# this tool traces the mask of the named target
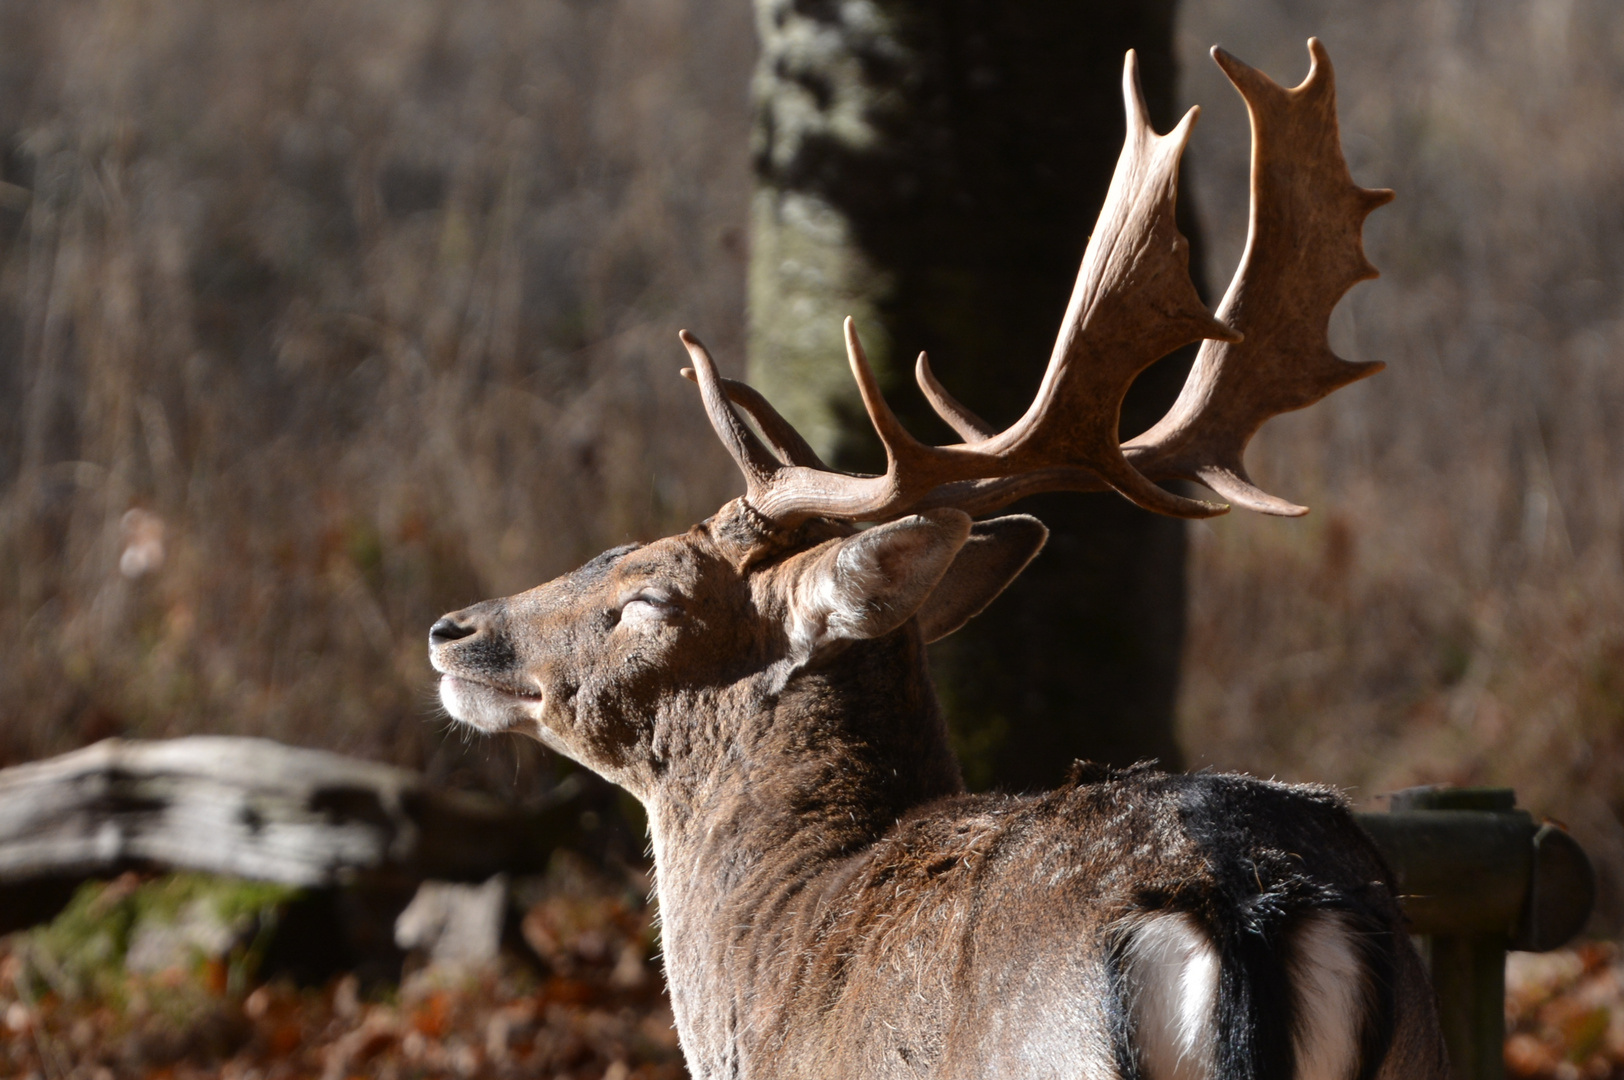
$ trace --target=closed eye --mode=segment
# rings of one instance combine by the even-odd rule
[[[681,609],[672,596],[662,590],[645,589],[622,599],[619,611],[619,625],[635,627],[669,621],[681,614]]]

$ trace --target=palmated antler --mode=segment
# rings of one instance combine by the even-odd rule
[[[1246,335],[1241,342],[1206,341],[1174,406],[1157,424],[1126,446],[1132,461],[1151,476],[1197,480],[1236,504],[1265,513],[1296,516],[1308,510],[1258,490],[1245,471],[1243,457],[1248,440],[1271,416],[1309,406],[1337,389],[1382,370],[1383,362],[1347,362],[1330,351],[1326,332],[1332,310],[1351,286],[1379,275],[1362,250],[1362,227],[1366,215],[1394,198],[1392,190],[1362,188],[1353,182],[1340,148],[1333,68],[1320,41],[1310,38],[1311,68],[1303,84],[1288,90],[1217,47],[1211,55],[1247,102],[1253,134],[1249,236],[1242,262],[1218,310],[1218,317]]]
[[[1188,274],[1188,244],[1174,224],[1178,162],[1199,110],[1191,109],[1169,135],[1157,136],[1148,124],[1132,51],[1123,69],[1128,135],[1042,383],[1024,417],[997,433],[937,383],[922,353],[915,373],[928,401],[965,442],[940,448],[920,443],[905,430],[885,402],[850,318],[845,325],[848,358],[867,412],[885,448],[888,468],[878,477],[832,472],[763,397],[744,384],[722,379],[704,346],[682,333],[712,425],[747,477],[747,503],[771,521],[787,525],[815,516],[847,520],[886,520],[926,506],[953,506],[981,515],[1037,491],[1115,489],[1142,507],[1174,516],[1203,517],[1227,511],[1227,506],[1173,495],[1153,481],[1174,478],[1197,479],[1240,504],[1276,515],[1305,512],[1254,487],[1241,465],[1245,444],[1267,417],[1305,406],[1382,365],[1347,363],[1330,353],[1325,336],[1330,311],[1350,286],[1376,274],[1361,252],[1360,232],[1365,215],[1392,195],[1354,186],[1340,152],[1331,69],[1320,43],[1310,40],[1311,72],[1301,87],[1288,91],[1218,49],[1213,56],[1249,104],[1254,139],[1251,226],[1246,254],[1216,319],[1201,304]],[[1174,409],[1149,431],[1123,446],[1117,436],[1122,401],[1134,379],[1151,363],[1184,344],[1207,338]],[[734,411],[735,404],[749,415],[776,452],[770,452]]]

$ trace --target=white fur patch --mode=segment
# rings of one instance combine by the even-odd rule
[[[1187,914],[1177,913],[1152,915],[1139,924],[1128,949],[1126,971],[1130,984],[1130,999],[1141,1062],[1148,1080],[1205,1080],[1211,1070],[1220,959],[1210,939]]]
[[[441,675],[439,694],[442,705],[453,718],[486,733],[504,732],[522,719],[521,700],[477,683],[450,675]]]
[[[875,546],[865,533],[847,540],[833,557],[820,559],[797,582],[791,597],[791,619],[789,630],[792,655],[802,662],[818,650],[836,641],[873,637],[869,624],[873,623],[891,583],[869,549]]]
[[[847,606],[847,601],[840,588],[837,575],[824,565],[816,565],[797,579],[790,597],[790,616],[788,630],[791,657],[798,663],[803,663],[811,657],[816,649],[833,639],[829,626],[833,614]]]
[[[1350,1080],[1358,1063],[1360,1022],[1366,1010],[1366,975],[1355,948],[1353,932],[1340,912],[1314,911],[1292,932],[1291,982],[1294,992],[1298,1023],[1295,1047],[1297,1066],[1295,1080]]]
[[[834,638],[855,639],[874,636],[873,624],[897,584],[892,575],[887,573],[881,555],[886,552],[873,550],[882,546],[869,541],[868,534],[860,534],[844,544],[838,553],[825,595],[829,605],[826,618],[827,635]],[[923,543],[910,546],[924,547]]]

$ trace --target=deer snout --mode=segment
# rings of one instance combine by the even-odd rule
[[[449,613],[436,621],[430,629],[428,650],[432,666],[441,674],[473,679],[511,694],[523,696],[531,692],[531,687],[524,685],[514,640],[509,632],[509,624],[502,601],[487,602]]]
[[[447,615],[436,621],[430,629],[429,635],[431,646],[443,644],[474,635],[479,630],[476,626],[460,621],[453,615]]]

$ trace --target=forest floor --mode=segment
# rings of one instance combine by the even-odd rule
[[[398,982],[364,986],[352,973],[309,987],[281,978],[246,986],[229,960],[137,974],[118,966],[116,980],[66,981],[49,973],[40,930],[0,938],[0,1075],[29,1080],[312,1080],[535,1077],[574,1080],[678,1080],[686,1075],[653,946],[652,911],[619,883],[603,881],[595,891],[552,892],[531,904],[520,920],[525,948],[508,951],[499,962],[473,971],[421,966]],[[1624,953],[1612,942],[1590,942],[1548,954],[1512,954],[1507,966],[1507,1072],[1518,1080],[1599,1080],[1624,1076]]]
[[[439,966],[409,955],[403,979],[368,983],[349,972],[312,986],[288,978],[256,979],[253,943],[210,959],[194,950],[188,963],[158,967],[140,960],[142,933],[123,912],[154,883],[131,876],[85,888],[54,924],[0,938],[0,1077],[34,1080],[310,1080],[537,1077],[576,1080],[678,1080],[686,1075],[654,948],[653,909],[645,901],[647,881],[634,872],[618,876],[571,872],[563,888],[554,876],[515,915],[517,930],[496,962],[473,967]]]
[[[1558,1080],[1594,1080],[1624,1076],[1624,956],[1615,942],[1587,942],[1576,947],[1545,953],[1513,953],[1508,957],[1506,1010],[1507,1024],[1506,1059],[1509,1076]]]

